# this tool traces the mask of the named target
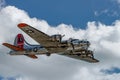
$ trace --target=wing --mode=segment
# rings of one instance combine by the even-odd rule
[[[27,24],[23,23],[19,23],[21,24],[18,24],[18,27],[22,30],[32,38],[40,44],[50,52],[52,53],[53,52],[57,52],[66,50],[66,48],[62,48],[62,50],[60,46],[60,48],[57,47],[59,43],[60,42],[54,41],[52,41],[50,36],[32,27]]]
[[[79,55],[71,54],[64,53],[60,55],[62,55],[65,56],[76,59],[81,60],[92,63],[96,63],[100,61],[96,59],[88,56],[84,56],[84,57]]]
[[[26,56],[32,58],[33,59],[37,59],[38,57],[36,55],[32,54],[25,54]]]
[[[48,46],[55,45],[54,43],[50,42],[49,43],[50,37],[50,36],[32,27],[24,23],[20,23],[19,25],[18,23],[18,27],[22,30],[32,38],[39,43],[44,46]]]

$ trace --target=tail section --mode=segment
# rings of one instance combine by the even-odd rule
[[[23,35],[22,34],[18,34],[15,39],[14,41],[14,45],[7,43],[3,43],[3,45],[13,50],[18,51],[23,51],[24,49],[24,45],[25,41]]]
[[[22,34],[18,34],[15,39],[14,41],[14,45],[18,47],[23,49],[24,48],[24,44],[25,42],[24,38]]]
[[[35,59],[39,58],[34,54],[25,54],[21,51],[25,51],[26,49],[25,48],[25,44],[29,45],[25,40],[22,34],[18,34],[15,38],[14,43],[14,45],[7,43],[3,43],[3,45],[13,50],[14,50],[15,53],[11,53],[9,54],[15,55],[25,55],[31,58]],[[18,51],[22,52],[20,53],[16,51]],[[23,54],[21,54],[21,53],[22,53]]]

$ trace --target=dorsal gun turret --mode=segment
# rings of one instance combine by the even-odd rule
[[[66,35],[56,34],[54,35],[52,35],[51,38],[52,41],[60,42],[61,44],[62,38]]]

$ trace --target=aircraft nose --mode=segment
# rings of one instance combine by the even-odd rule
[[[28,26],[28,24],[24,23],[19,23],[18,26],[20,28]]]

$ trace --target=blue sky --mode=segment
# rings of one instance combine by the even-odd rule
[[[77,27],[83,28],[87,26],[87,22],[90,21],[94,21],[101,22],[107,25],[108,25],[112,24],[115,20],[120,18],[119,16],[120,14],[120,9],[118,5],[115,1],[111,0],[30,0],[6,0],[6,4],[8,5],[12,5],[24,10],[29,13],[30,17],[35,17],[39,19],[43,19],[47,21],[50,25],[54,26],[58,25],[62,23],[74,25],[72,26]]]
[[[104,69],[100,71],[106,74],[115,74],[120,73],[120,68],[114,67],[110,68],[112,69]]]
[[[7,77],[7,78],[0,76],[0,80],[16,80],[15,77]]]

